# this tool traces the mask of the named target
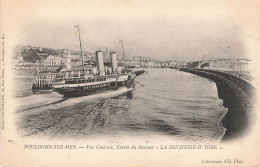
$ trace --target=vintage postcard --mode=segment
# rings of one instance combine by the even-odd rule
[[[258,99],[260,40],[260,1],[256,0],[168,0],[164,1],[154,0],[109,0],[103,1],[77,0],[73,1],[49,0],[2,0],[0,4],[1,56],[1,149],[0,164],[4,167],[17,167],[21,166],[36,167],[120,167],[153,166],[157,167],[188,166],[212,166],[216,167],[231,166],[260,166],[259,105]]]

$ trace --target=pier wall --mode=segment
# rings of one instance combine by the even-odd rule
[[[223,139],[230,139],[239,136],[249,129],[250,125],[254,124],[254,115],[253,111],[255,102],[255,96],[256,88],[252,82],[241,77],[224,72],[202,69],[190,69],[187,68],[179,70],[182,71],[198,75],[206,78],[211,80],[215,82],[218,90],[218,94],[219,98],[223,100],[224,107],[228,108],[228,111],[222,120],[222,124],[226,129],[225,135],[224,135]]]

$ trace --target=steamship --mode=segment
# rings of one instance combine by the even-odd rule
[[[67,69],[52,73],[50,72],[41,72],[36,74],[34,80],[32,87],[32,92],[47,91],[53,91],[57,92],[65,97],[74,97],[85,96],[98,93],[107,91],[116,90],[121,87],[125,87],[129,89],[134,87],[135,73],[131,72],[124,72],[118,71],[117,61],[116,57],[116,53],[110,53],[111,63],[111,69],[105,69],[104,66],[103,55],[102,51],[96,51],[97,67],[97,71],[93,73],[94,69],[85,69],[76,71],[71,69],[71,60],[70,55],[68,52],[67,61]]]

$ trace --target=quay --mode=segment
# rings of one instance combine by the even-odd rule
[[[213,70],[206,69],[186,68],[181,68],[180,71],[181,71],[197,75],[211,80],[215,82],[218,90],[218,94],[219,98],[223,100],[223,104],[228,110],[222,121],[223,126],[227,129],[223,138],[224,139],[231,139],[236,136],[240,135],[249,130],[250,125],[254,123],[254,118],[255,116],[253,112],[254,108],[256,87],[254,83],[249,79],[241,75],[237,75],[229,72]]]
[[[133,70],[130,72],[134,72],[136,76],[138,76],[144,73],[146,71],[143,69],[135,69],[137,70]]]

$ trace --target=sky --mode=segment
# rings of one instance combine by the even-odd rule
[[[243,41],[243,35],[233,20],[225,4],[221,1],[199,1],[164,1],[164,3],[156,1],[148,3],[144,1],[133,1],[113,1],[113,3],[107,3],[103,1],[99,1],[99,3],[92,3],[89,1],[85,3],[59,3],[55,2],[51,3],[41,3],[36,5],[33,15],[29,13],[25,25],[21,27],[20,44],[53,48],[63,48],[79,50],[79,43],[77,30],[74,26],[79,24],[83,50],[93,52],[97,50],[108,50],[117,52],[117,54],[122,55],[122,50],[120,40],[124,41],[125,56],[132,57],[140,56],[153,59],[162,60],[202,60],[224,58],[246,58]]]

